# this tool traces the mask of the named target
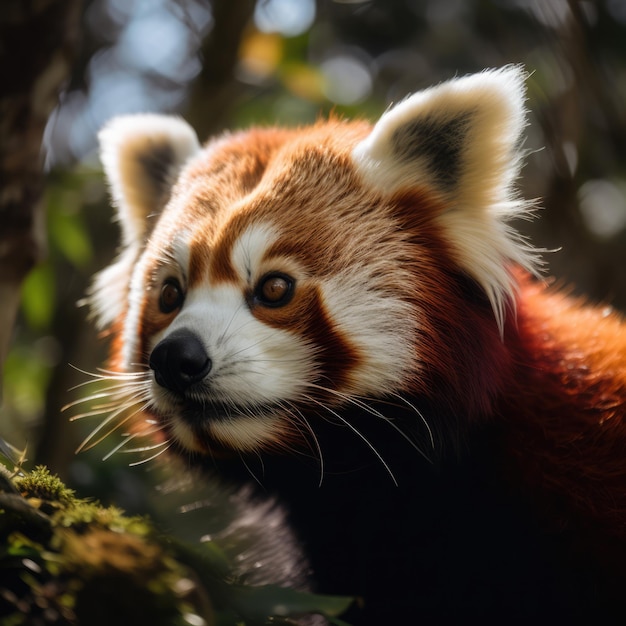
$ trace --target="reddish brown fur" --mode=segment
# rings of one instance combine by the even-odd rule
[[[345,265],[377,256],[394,245],[394,238],[400,246],[404,237],[391,227],[380,198],[362,187],[354,172],[348,149],[366,133],[368,126],[359,123],[341,124],[332,122],[315,127],[310,132],[258,130],[214,142],[209,148],[209,155],[186,173],[174,192],[174,201],[152,236],[155,249],[169,250],[181,224],[193,224],[187,289],[206,279],[213,284],[239,281],[230,259],[233,244],[247,227],[256,224],[279,224],[280,238],[265,254],[265,260],[270,266],[274,257],[295,261],[320,279],[336,270],[340,258]],[[350,378],[350,372],[360,360],[357,351],[330,322],[319,293],[313,289],[298,289],[298,298],[285,310],[256,311],[255,315],[264,317],[268,323],[280,324],[315,341],[319,347],[318,358],[323,367],[323,384],[338,388]],[[154,296],[145,295],[141,336],[148,337],[166,326],[169,318],[155,312]],[[355,241],[347,247],[342,225],[354,212],[379,214],[368,227],[353,233]],[[411,285],[393,283],[395,273],[391,267],[387,288],[390,294],[405,294],[411,292]],[[389,231],[389,240],[380,235],[382,223]],[[407,254],[398,253],[398,262],[409,262]],[[346,354],[345,358],[337,359],[332,352]],[[310,227],[303,231],[303,222]]]
[[[581,301],[550,290],[521,276],[517,321],[509,324],[506,341],[511,350],[512,371],[507,381],[506,395],[501,398],[495,415],[503,421],[507,451],[517,465],[516,470],[529,490],[535,493],[547,493],[546,503],[558,503],[561,524],[581,524],[601,538],[604,534],[626,540],[626,329],[623,319],[607,307],[591,308]],[[580,519],[571,520],[571,510],[578,510]]]
[[[332,121],[307,131],[256,130],[213,142],[206,157],[185,174],[174,192],[174,201],[155,235],[155,248],[168,249],[181,223],[195,224],[188,280],[190,285],[239,280],[229,258],[233,244],[246,228],[255,224],[279,224],[279,239],[266,253],[264,263],[278,257],[291,259],[320,279],[344,264],[366,264],[384,254],[389,255],[388,271],[382,282],[389,295],[412,303],[419,319],[416,350],[420,363],[405,392],[428,399],[444,413],[462,415],[467,425],[481,421],[501,422],[503,471],[510,472],[530,491],[557,495],[563,524],[577,510],[577,523],[626,540],[625,458],[626,454],[626,329],[620,316],[555,293],[512,269],[520,284],[515,311],[509,310],[503,341],[488,302],[469,280],[459,276],[453,252],[434,218],[445,207],[424,190],[407,191],[388,199],[362,185],[350,161],[350,150],[369,130],[363,123],[342,124]],[[300,285],[294,302],[280,309],[253,308],[253,314],[266,323],[298,333],[318,346],[323,384],[341,388],[362,357],[346,337],[331,323],[320,292],[313,283]],[[153,319],[144,314],[142,331],[144,338],[168,322],[164,316]],[[352,228],[355,214],[368,217],[359,228]],[[345,228],[351,229],[347,246]],[[113,352],[121,349],[118,338]],[[417,278],[408,283],[407,274]]]
[[[110,356],[108,366],[112,371],[124,371],[122,354],[123,348],[123,330],[125,313],[106,331],[106,335],[111,337]]]
[[[458,623],[608,622],[602,617],[624,612],[623,586],[626,575],[626,322],[606,307],[592,307],[530,277],[537,255],[508,231],[508,220],[524,214],[529,205],[517,197],[512,185],[519,172],[519,138],[525,119],[521,68],[509,68],[429,91],[398,104],[375,125],[332,120],[300,129],[254,129],[214,139],[198,154],[192,131],[183,124],[148,116],[114,125],[104,135],[103,157],[121,217],[125,245],[119,261],[96,282],[93,311],[114,334],[112,368],[131,372],[110,378],[116,403],[102,427],[125,429],[132,420],[134,434],[161,438],[157,456],[166,449],[231,481],[247,483],[254,498],[277,498],[304,544],[318,592],[363,597],[363,624]],[[176,279],[187,302],[168,333],[177,312],[161,313],[158,296],[165,280]],[[291,282],[287,299],[263,299],[263,280],[274,271]],[[171,139],[172,148],[151,159],[152,133]],[[162,174],[180,177],[170,191]],[[128,278],[128,298],[118,297]],[[159,201],[172,191],[164,211]]]
[[[193,205],[199,208],[217,202],[223,207],[236,208],[225,223],[218,210],[208,212],[202,211],[190,217],[204,220],[205,226],[196,230],[198,234],[192,246],[190,285],[209,273],[212,282],[232,281],[236,278],[230,263],[230,254],[233,243],[250,222],[261,222],[265,219],[275,220],[277,214],[281,214],[281,230],[289,236],[299,233],[304,211],[293,211],[294,206],[302,210],[302,199],[308,197],[314,200],[308,210],[319,212],[319,193],[315,190],[320,181],[311,170],[319,169],[326,177],[333,168],[328,169],[330,159],[337,165],[335,182],[345,181],[344,175],[352,170],[345,144],[341,147],[340,141],[347,134],[352,141],[363,135],[367,126],[358,124],[348,126],[330,123],[329,127],[321,124],[309,132],[270,129],[266,130],[259,129],[236,135],[215,143],[209,160],[204,160],[185,178],[185,185],[193,187],[194,200]],[[316,233],[307,233],[306,242],[290,240],[299,255],[316,252],[307,250],[316,239]],[[276,206],[274,199],[279,194],[284,210]],[[285,224],[283,219],[293,215],[295,224]],[[336,152],[325,147],[330,140],[335,144]],[[331,189],[331,181],[324,181],[325,188]],[[317,264],[323,256],[318,255],[314,260]],[[280,159],[287,150],[287,158]],[[332,202],[333,198],[325,198],[326,202]],[[338,160],[337,153],[345,155]]]
[[[405,260],[413,276],[419,277],[412,285],[403,287],[404,292],[420,315],[420,327],[417,342],[417,352],[422,364],[406,392],[428,398],[447,411],[464,415],[469,423],[492,412],[494,399],[506,386],[508,362],[507,351],[501,340],[489,302],[481,295],[478,286],[454,271],[454,254],[434,219],[438,212],[445,210],[441,203],[425,191],[415,191],[396,195],[390,202],[392,214],[412,244],[412,257]],[[464,291],[464,284],[469,287],[470,295]]]

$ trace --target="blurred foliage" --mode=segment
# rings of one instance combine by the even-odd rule
[[[67,391],[86,379],[79,370],[95,371],[106,359],[106,346],[75,304],[83,297],[91,276],[114,256],[117,235],[96,155],[96,131],[114,114],[148,110],[181,113],[205,136],[224,128],[273,123],[293,125],[310,122],[332,110],[342,115],[372,118],[409,93],[451,77],[509,63],[523,63],[531,74],[528,82],[530,118],[526,148],[529,153],[522,183],[525,196],[543,198],[538,221],[521,226],[538,246],[562,251],[548,255],[551,273],[597,300],[607,300],[626,311],[626,60],[626,4],[621,0],[367,0],[87,0],[84,7],[82,55],[46,131],[48,179],[47,210],[49,258],[24,283],[22,313],[6,368],[0,435],[17,446],[28,445],[28,457],[51,467],[79,490],[140,509],[149,506],[138,470],[128,472],[121,454],[99,464],[107,449],[74,456],[74,451],[93,425],[84,420],[70,425],[61,408],[81,393]]]

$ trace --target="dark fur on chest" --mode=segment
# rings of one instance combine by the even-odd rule
[[[470,434],[453,457],[427,461],[395,430],[368,415],[359,415],[359,429],[389,466],[397,483],[366,443],[350,429],[327,423],[315,426],[324,461],[322,477],[318,459],[294,456],[247,459],[247,469],[240,460],[216,463],[220,476],[236,483],[255,483],[257,498],[277,496],[287,509],[290,522],[302,542],[312,568],[314,589],[321,593],[356,596],[359,601],[344,619],[354,625],[471,623],[472,619],[488,623],[545,623],[548,619],[563,623],[608,623],[622,602],[607,586],[609,576],[571,552],[568,534],[544,528],[539,515],[527,506],[523,495],[510,486],[507,466],[494,454],[499,436],[494,428]]]

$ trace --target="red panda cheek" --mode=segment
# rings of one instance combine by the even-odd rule
[[[147,360],[150,350],[151,341],[153,337],[167,328],[176,316],[178,309],[166,314],[162,313],[159,309],[154,295],[151,289],[146,295],[143,300],[141,308],[140,322],[137,331],[139,339],[137,347],[138,351],[137,358],[141,360]]]
[[[124,372],[124,334],[123,336],[124,321],[127,313],[125,310],[112,325],[105,335],[112,338],[108,363],[108,368],[113,371]]]
[[[312,346],[315,357],[315,369],[318,373],[316,383],[334,389],[341,389],[350,381],[362,360],[358,350],[350,341],[348,337],[338,329],[324,304],[322,294],[316,285],[304,285],[300,283],[297,287],[293,299],[283,307],[268,307],[258,304],[252,305],[252,313],[259,321],[276,328],[296,335]]]

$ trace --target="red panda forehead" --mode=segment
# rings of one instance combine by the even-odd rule
[[[221,193],[228,196],[249,193],[260,181],[270,167],[274,175],[295,162],[304,160],[308,165],[313,164],[316,155],[334,155],[345,158],[359,141],[365,137],[371,128],[367,123],[349,121],[325,121],[312,126],[291,129],[283,128],[254,128],[234,133],[226,133],[208,142],[198,157],[189,165],[184,176],[184,185],[199,183],[211,185],[219,182]]]
[[[352,148],[368,130],[367,125],[337,122],[294,131],[255,130],[223,137],[209,144],[202,155],[192,163],[182,175],[169,208],[163,214],[150,245],[158,252],[156,262],[167,264],[173,257],[184,270],[184,281],[190,287],[206,281],[213,284],[228,282],[243,286],[260,277],[262,271],[288,271],[291,266],[297,268],[300,275],[322,277],[349,270],[353,274],[359,267],[364,281],[372,272],[389,283],[399,273],[381,269],[381,258],[389,259],[386,269],[396,264],[413,265],[412,253],[407,250],[410,233],[421,232],[421,238],[427,238],[435,209],[427,196],[412,197],[413,202],[372,189],[357,170],[352,159]]]
[[[261,156],[242,155],[243,164],[231,160],[240,147],[242,136],[229,143],[225,138],[209,149],[204,166],[195,163],[187,180],[187,187],[179,201],[177,222],[187,226],[186,240],[189,248],[189,285],[208,278],[211,282],[236,281],[241,278],[241,268],[233,267],[233,249],[238,244],[265,248],[264,258],[288,257],[317,274],[329,273],[340,257],[339,252],[345,248],[345,223],[358,217],[362,223],[362,236],[368,233],[367,218],[372,219],[371,206],[380,205],[378,195],[363,187],[353,165],[349,145],[356,142],[361,134],[353,130],[345,136],[350,142],[338,143],[336,137],[329,138],[327,129],[322,132],[314,127],[313,131],[281,135],[282,143],[274,146],[261,165]],[[251,176],[242,181],[238,177],[242,171],[252,172],[251,161],[256,161],[258,178],[251,189]],[[257,130],[253,135],[257,146],[266,138]],[[218,157],[224,157],[221,168],[217,166]],[[374,219],[382,220],[383,210]],[[379,225],[368,230],[381,230]],[[269,140],[263,144],[269,148]]]
[[[183,175],[183,186],[191,185],[200,189],[207,186],[212,192],[215,185],[219,185],[220,194],[227,197],[234,197],[247,193],[257,185],[274,154],[290,137],[292,131],[281,129],[264,130],[255,129],[236,133],[227,133],[208,142],[197,159],[194,159]]]

